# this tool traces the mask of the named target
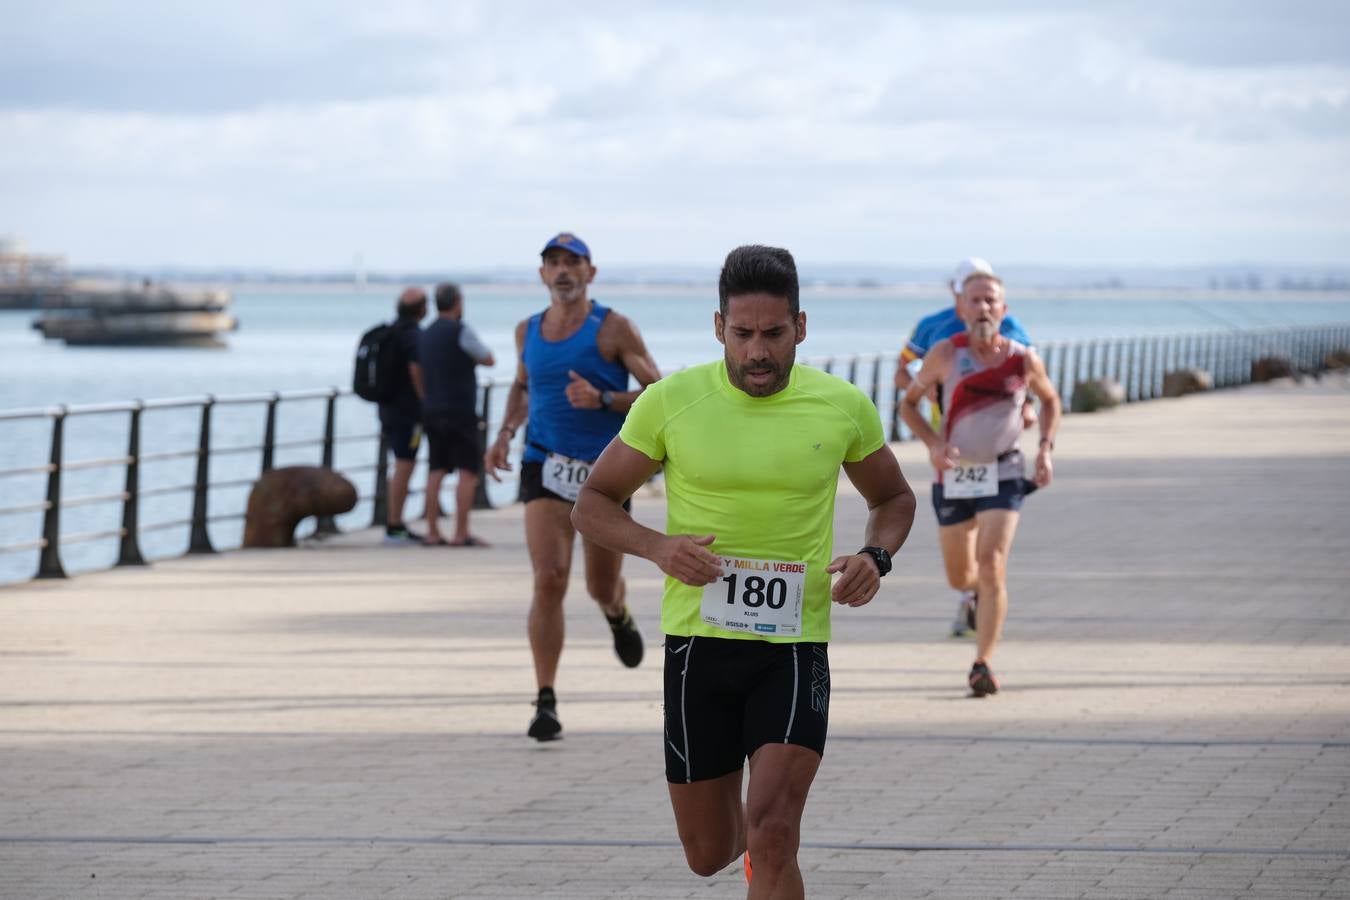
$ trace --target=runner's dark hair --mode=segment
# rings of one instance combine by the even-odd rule
[[[729,297],[756,293],[764,293],[788,299],[791,314],[795,317],[799,311],[799,283],[794,259],[789,250],[761,245],[744,245],[734,249],[727,256],[719,278],[719,308],[723,317],[727,315]]]

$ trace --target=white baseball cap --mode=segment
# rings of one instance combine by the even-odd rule
[[[949,285],[954,293],[960,292],[964,285],[965,281],[974,275],[985,275],[997,277],[991,264],[985,259],[971,256],[961,260],[949,281]]]

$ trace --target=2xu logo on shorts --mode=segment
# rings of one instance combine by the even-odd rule
[[[826,652],[823,647],[812,647],[813,655],[811,666],[812,679],[810,693],[812,710],[824,716],[828,716],[828,711],[830,688],[830,676]]]

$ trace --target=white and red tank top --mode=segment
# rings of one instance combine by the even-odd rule
[[[1000,480],[1024,477],[1021,453],[1015,453],[1022,428],[1022,407],[1026,398],[1026,344],[1007,338],[1009,348],[1006,357],[997,365],[986,366],[978,361],[970,348],[969,333],[962,333],[949,338],[954,348],[951,373],[942,386],[944,416],[943,438],[960,449],[961,461],[991,463],[998,460]]]

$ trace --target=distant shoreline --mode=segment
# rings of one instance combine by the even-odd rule
[[[1108,301],[1152,301],[1174,299],[1189,301],[1212,300],[1234,302],[1344,302],[1350,299],[1350,290],[1245,290],[1184,287],[1018,287],[1015,282],[1008,282],[1009,299]],[[422,284],[414,279],[407,282],[383,282],[358,285],[348,282],[221,282],[213,285],[240,294],[308,294],[348,292],[355,296],[388,295],[393,298],[405,284]],[[945,297],[946,291],[943,285],[911,283],[864,285],[813,283],[802,285],[802,295],[895,296],[906,298]],[[716,296],[716,284],[613,282],[597,279],[590,293],[598,297],[610,292],[633,294],[681,294],[693,297]],[[488,295],[517,294],[537,289],[543,294],[542,286],[530,283],[476,282],[466,280],[459,283],[469,292]]]

